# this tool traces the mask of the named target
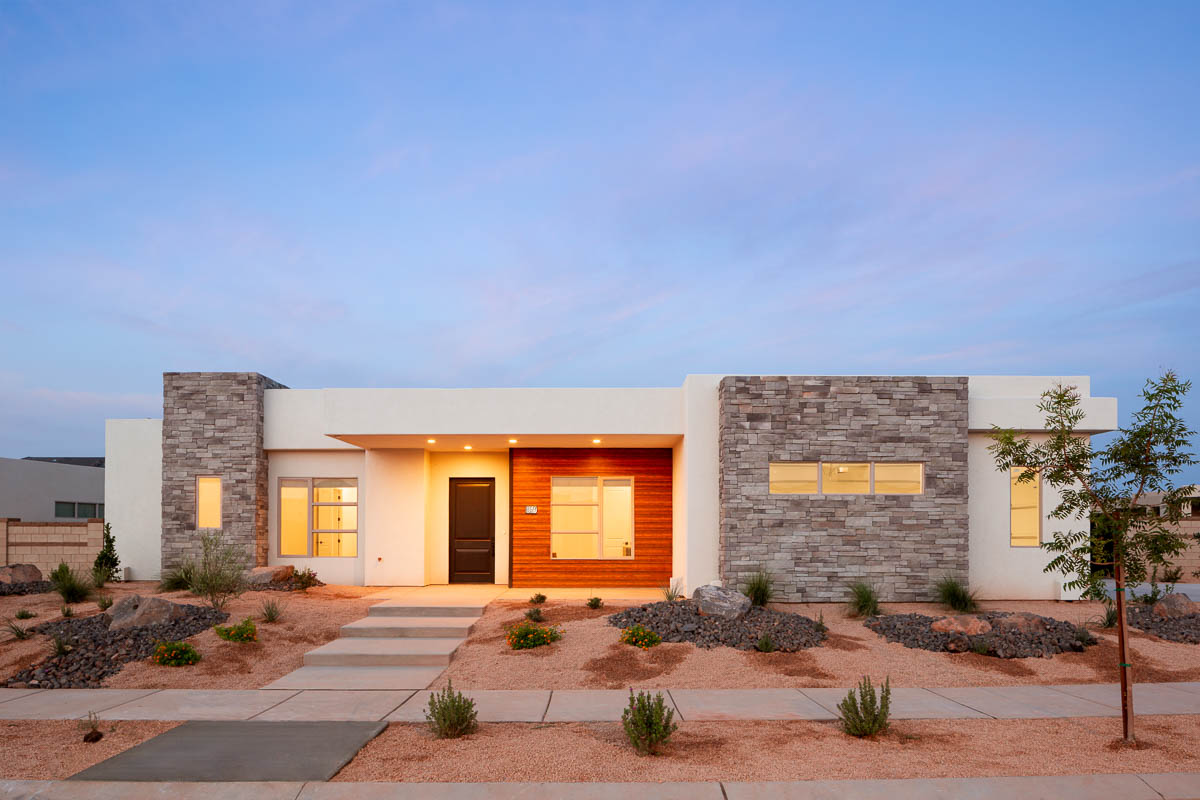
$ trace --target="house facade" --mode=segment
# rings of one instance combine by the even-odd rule
[[[715,580],[737,586],[759,568],[771,573],[782,600],[820,602],[845,600],[847,584],[868,579],[888,602],[929,600],[933,584],[945,574],[964,579],[986,599],[1069,598],[1059,577],[1042,572],[1048,558],[1038,545],[1069,525],[1046,517],[1057,501],[1050,487],[1018,483],[993,467],[987,434],[995,426],[1040,433],[1039,394],[1060,382],[1077,386],[1083,396],[1084,433],[1099,433],[1116,427],[1116,399],[1091,396],[1087,377],[821,376],[688,375],[681,386],[660,388],[292,389],[256,373],[165,373],[163,419],[107,421],[106,499],[122,562],[141,580],[199,554],[202,534],[213,529],[243,547],[252,563],[311,567],[327,583],[407,586],[478,581],[528,587],[651,586],[677,582],[687,591]]]

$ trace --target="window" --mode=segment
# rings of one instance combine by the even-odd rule
[[[201,529],[221,529],[221,477],[198,477],[196,487],[196,528]]]
[[[66,518],[73,518],[76,516],[75,511],[76,504],[73,502],[55,501],[54,508],[55,517]]]
[[[99,503],[98,506],[98,512],[97,517],[103,518],[105,513],[104,508],[104,503]]]
[[[93,503],[78,503],[76,513],[77,517],[84,518],[95,518],[97,515],[97,504]]]
[[[356,557],[358,532],[357,479],[304,479],[286,478],[280,480],[279,499],[279,552],[281,556]]]
[[[1010,545],[1014,547],[1040,547],[1041,518],[1040,511],[1040,474],[1035,473],[1033,480],[1023,482],[1018,480],[1027,469],[1023,467],[1015,467],[1010,470]]]
[[[633,557],[633,479],[626,477],[551,477],[550,538],[551,559],[624,559]]]
[[[924,494],[923,464],[892,462],[771,462],[769,466],[769,494],[847,495]]]

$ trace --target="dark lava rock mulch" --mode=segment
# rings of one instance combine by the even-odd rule
[[[619,628],[640,624],[660,635],[665,642],[690,642],[705,648],[725,646],[752,651],[763,634],[769,634],[776,648],[781,651],[795,651],[820,645],[825,638],[825,632],[818,623],[804,616],[754,607],[740,620],[728,620],[716,617],[700,615],[697,604],[689,600],[672,602],[660,602],[633,608],[611,615],[608,619],[609,624]]]
[[[1045,622],[1045,630],[1028,630],[1008,629],[996,626],[988,633],[971,636],[933,631],[930,626],[938,618],[912,613],[870,617],[864,621],[864,625],[891,642],[897,642],[914,649],[923,649],[936,652],[973,652],[1005,659],[1035,657],[1049,658],[1058,653],[1067,652],[1082,652],[1087,646],[1096,644],[1096,640],[1087,633],[1087,642],[1080,639],[1076,625],[1046,617],[1037,617]],[[984,612],[974,616],[992,623],[1001,618],[1013,616],[1010,612]]]
[[[11,688],[99,688],[102,679],[120,671],[125,663],[148,658],[159,641],[179,641],[227,620],[229,615],[203,606],[183,605],[185,616],[170,623],[108,631],[106,614],[98,614],[90,617],[65,619],[44,623],[30,630],[65,640],[72,649],[64,656],[53,656],[9,678],[7,684]]]
[[[1169,641],[1192,644],[1200,644],[1200,614],[1193,614],[1165,619],[1154,613],[1152,606],[1135,606],[1128,609],[1127,618],[1130,625],[1138,629]]]
[[[33,594],[38,594],[52,591],[52,584],[48,581],[33,581],[28,582],[0,583],[0,596],[9,596]]]

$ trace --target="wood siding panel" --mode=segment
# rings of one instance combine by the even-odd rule
[[[660,586],[669,582],[672,566],[672,451],[668,449],[548,449],[511,450],[512,489],[512,586],[517,587],[571,587]],[[555,560],[550,558],[550,512],[551,478],[565,476],[634,477],[634,558],[629,560]],[[525,514],[525,506],[538,506],[538,514]]]

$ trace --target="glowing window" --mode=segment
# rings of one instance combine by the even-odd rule
[[[633,557],[633,478],[583,477],[552,477],[551,482],[550,541],[551,557],[555,559],[621,559]]]
[[[819,465],[815,462],[774,462],[769,465],[769,494],[817,494],[819,490]]]
[[[309,552],[309,523],[308,480],[283,479],[280,486],[280,556],[307,556]]]
[[[221,485],[221,477],[198,477],[196,485],[196,525],[198,529],[218,529],[222,528]]]
[[[874,494],[921,494],[923,487],[923,476],[922,463],[875,463],[873,467],[874,471]]]
[[[868,494],[870,490],[870,463],[821,463],[821,494]]]
[[[280,480],[279,495],[279,552],[280,556],[356,557],[358,538],[358,489],[356,479],[324,479],[290,478]]]
[[[1015,467],[1010,470],[1010,544],[1014,547],[1040,547],[1041,520],[1040,507],[1040,474],[1035,473],[1031,480],[1023,481],[1018,480],[1027,470],[1022,467]]]

